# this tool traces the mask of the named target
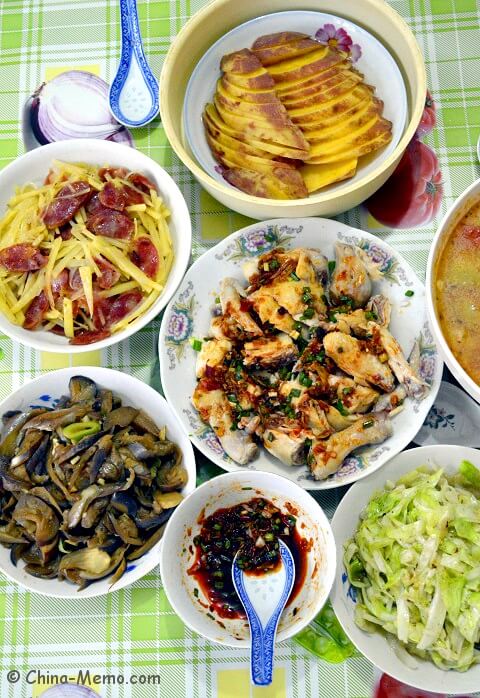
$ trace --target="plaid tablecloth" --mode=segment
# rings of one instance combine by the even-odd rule
[[[187,629],[170,609],[157,570],[129,588],[99,599],[71,601],[53,600],[27,593],[0,575],[0,698],[28,698],[42,695],[56,676],[90,678],[90,685],[101,697],[168,698],[366,698],[371,695],[374,673],[372,665],[360,656],[338,666],[321,662],[291,641],[278,647],[274,683],[269,689],[250,688],[247,653],[210,644]],[[5,165],[23,152],[20,118],[25,100],[41,82],[68,68],[88,69],[111,81],[119,58],[120,46],[117,0],[0,0],[0,166]],[[408,21],[425,55],[429,85],[438,106],[438,126],[426,142],[433,146],[440,160],[445,190],[441,213],[480,173],[475,154],[476,139],[480,133],[480,56],[479,7],[476,0],[390,0],[393,7]],[[120,368],[160,389],[157,344],[160,317],[125,344],[75,357],[34,352],[0,335],[0,398],[4,397],[23,383],[43,371],[70,365],[92,364]],[[214,201],[195,182],[171,150],[158,119],[148,127],[134,132],[136,146],[168,169],[184,193],[192,217],[194,234],[193,259],[222,237],[251,222]],[[155,73],[159,73],[169,44],[183,24],[203,4],[202,0],[138,1],[146,52]],[[358,208],[340,217],[347,224],[367,226],[392,243],[409,261],[422,277],[435,224],[416,229],[392,231],[377,227],[364,211]],[[342,492],[330,492],[316,497],[331,516]],[[204,479],[218,473],[215,466],[200,460],[199,478]]]

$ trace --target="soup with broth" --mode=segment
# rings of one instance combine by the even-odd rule
[[[450,233],[438,260],[436,271],[436,283],[435,287],[437,314],[444,335],[457,360],[476,383],[480,384],[480,202],[471,208]]]

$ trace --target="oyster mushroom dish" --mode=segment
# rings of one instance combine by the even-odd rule
[[[103,389],[86,376],[75,376],[70,379],[68,396],[61,397],[54,408],[32,406],[24,411],[11,411],[3,414],[3,437],[0,444],[0,542],[11,550],[11,561],[15,566],[21,559],[25,564],[24,571],[36,577],[65,579],[83,589],[94,581],[111,576],[111,585],[119,580],[130,562],[139,558],[154,546],[161,537],[167,520],[182,498],[180,491],[187,482],[187,473],[182,463],[182,454],[178,446],[167,438],[166,429],[156,425],[144,411],[125,404],[108,389]]]
[[[337,471],[346,457],[358,447],[383,443],[393,433],[392,418],[401,408],[406,397],[421,401],[431,389],[419,374],[420,348],[414,344],[408,361],[389,329],[391,305],[387,296],[373,294],[373,281],[381,276],[377,266],[356,246],[337,242],[335,249],[336,259],[329,261],[319,250],[303,248],[288,250],[276,248],[247,263],[243,269],[248,284],[246,288],[230,277],[222,280],[208,337],[191,341],[197,351],[196,374],[198,380],[193,396],[193,403],[203,421],[210,425],[228,456],[240,464],[246,464],[256,456],[259,444],[286,465],[308,464],[315,480],[323,480]]]

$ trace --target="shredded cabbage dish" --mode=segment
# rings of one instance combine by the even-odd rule
[[[359,627],[370,632],[381,631],[394,636],[408,652],[433,661],[439,668],[466,671],[480,659],[480,472],[471,462],[463,461],[454,477],[440,469],[424,466],[400,478],[395,484],[388,483],[383,491],[376,493],[362,513],[358,528],[353,537],[345,545],[344,560],[350,584],[358,590],[354,618]]]
[[[9,321],[30,330],[41,329],[65,336],[74,344],[88,344],[105,338],[129,325],[149,309],[162,292],[173,261],[173,247],[168,225],[169,212],[153,183],[143,174],[120,167],[101,167],[55,161],[42,187],[29,184],[18,188],[8,203],[6,213],[0,221],[0,310]]]

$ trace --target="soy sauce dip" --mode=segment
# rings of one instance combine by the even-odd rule
[[[222,618],[233,619],[247,618],[233,585],[231,571],[232,563],[236,553],[241,550],[236,562],[247,574],[262,575],[275,569],[280,564],[279,537],[289,548],[295,561],[295,582],[286,606],[290,605],[299,592],[306,577],[307,565],[307,554],[311,544],[301,537],[296,526],[296,517],[289,513],[285,514],[271,502],[261,497],[257,497],[232,507],[219,509],[209,516],[198,520],[202,527],[200,533],[192,539],[195,547],[195,560],[187,572],[194,577],[203,593],[209,602],[209,610]]]

